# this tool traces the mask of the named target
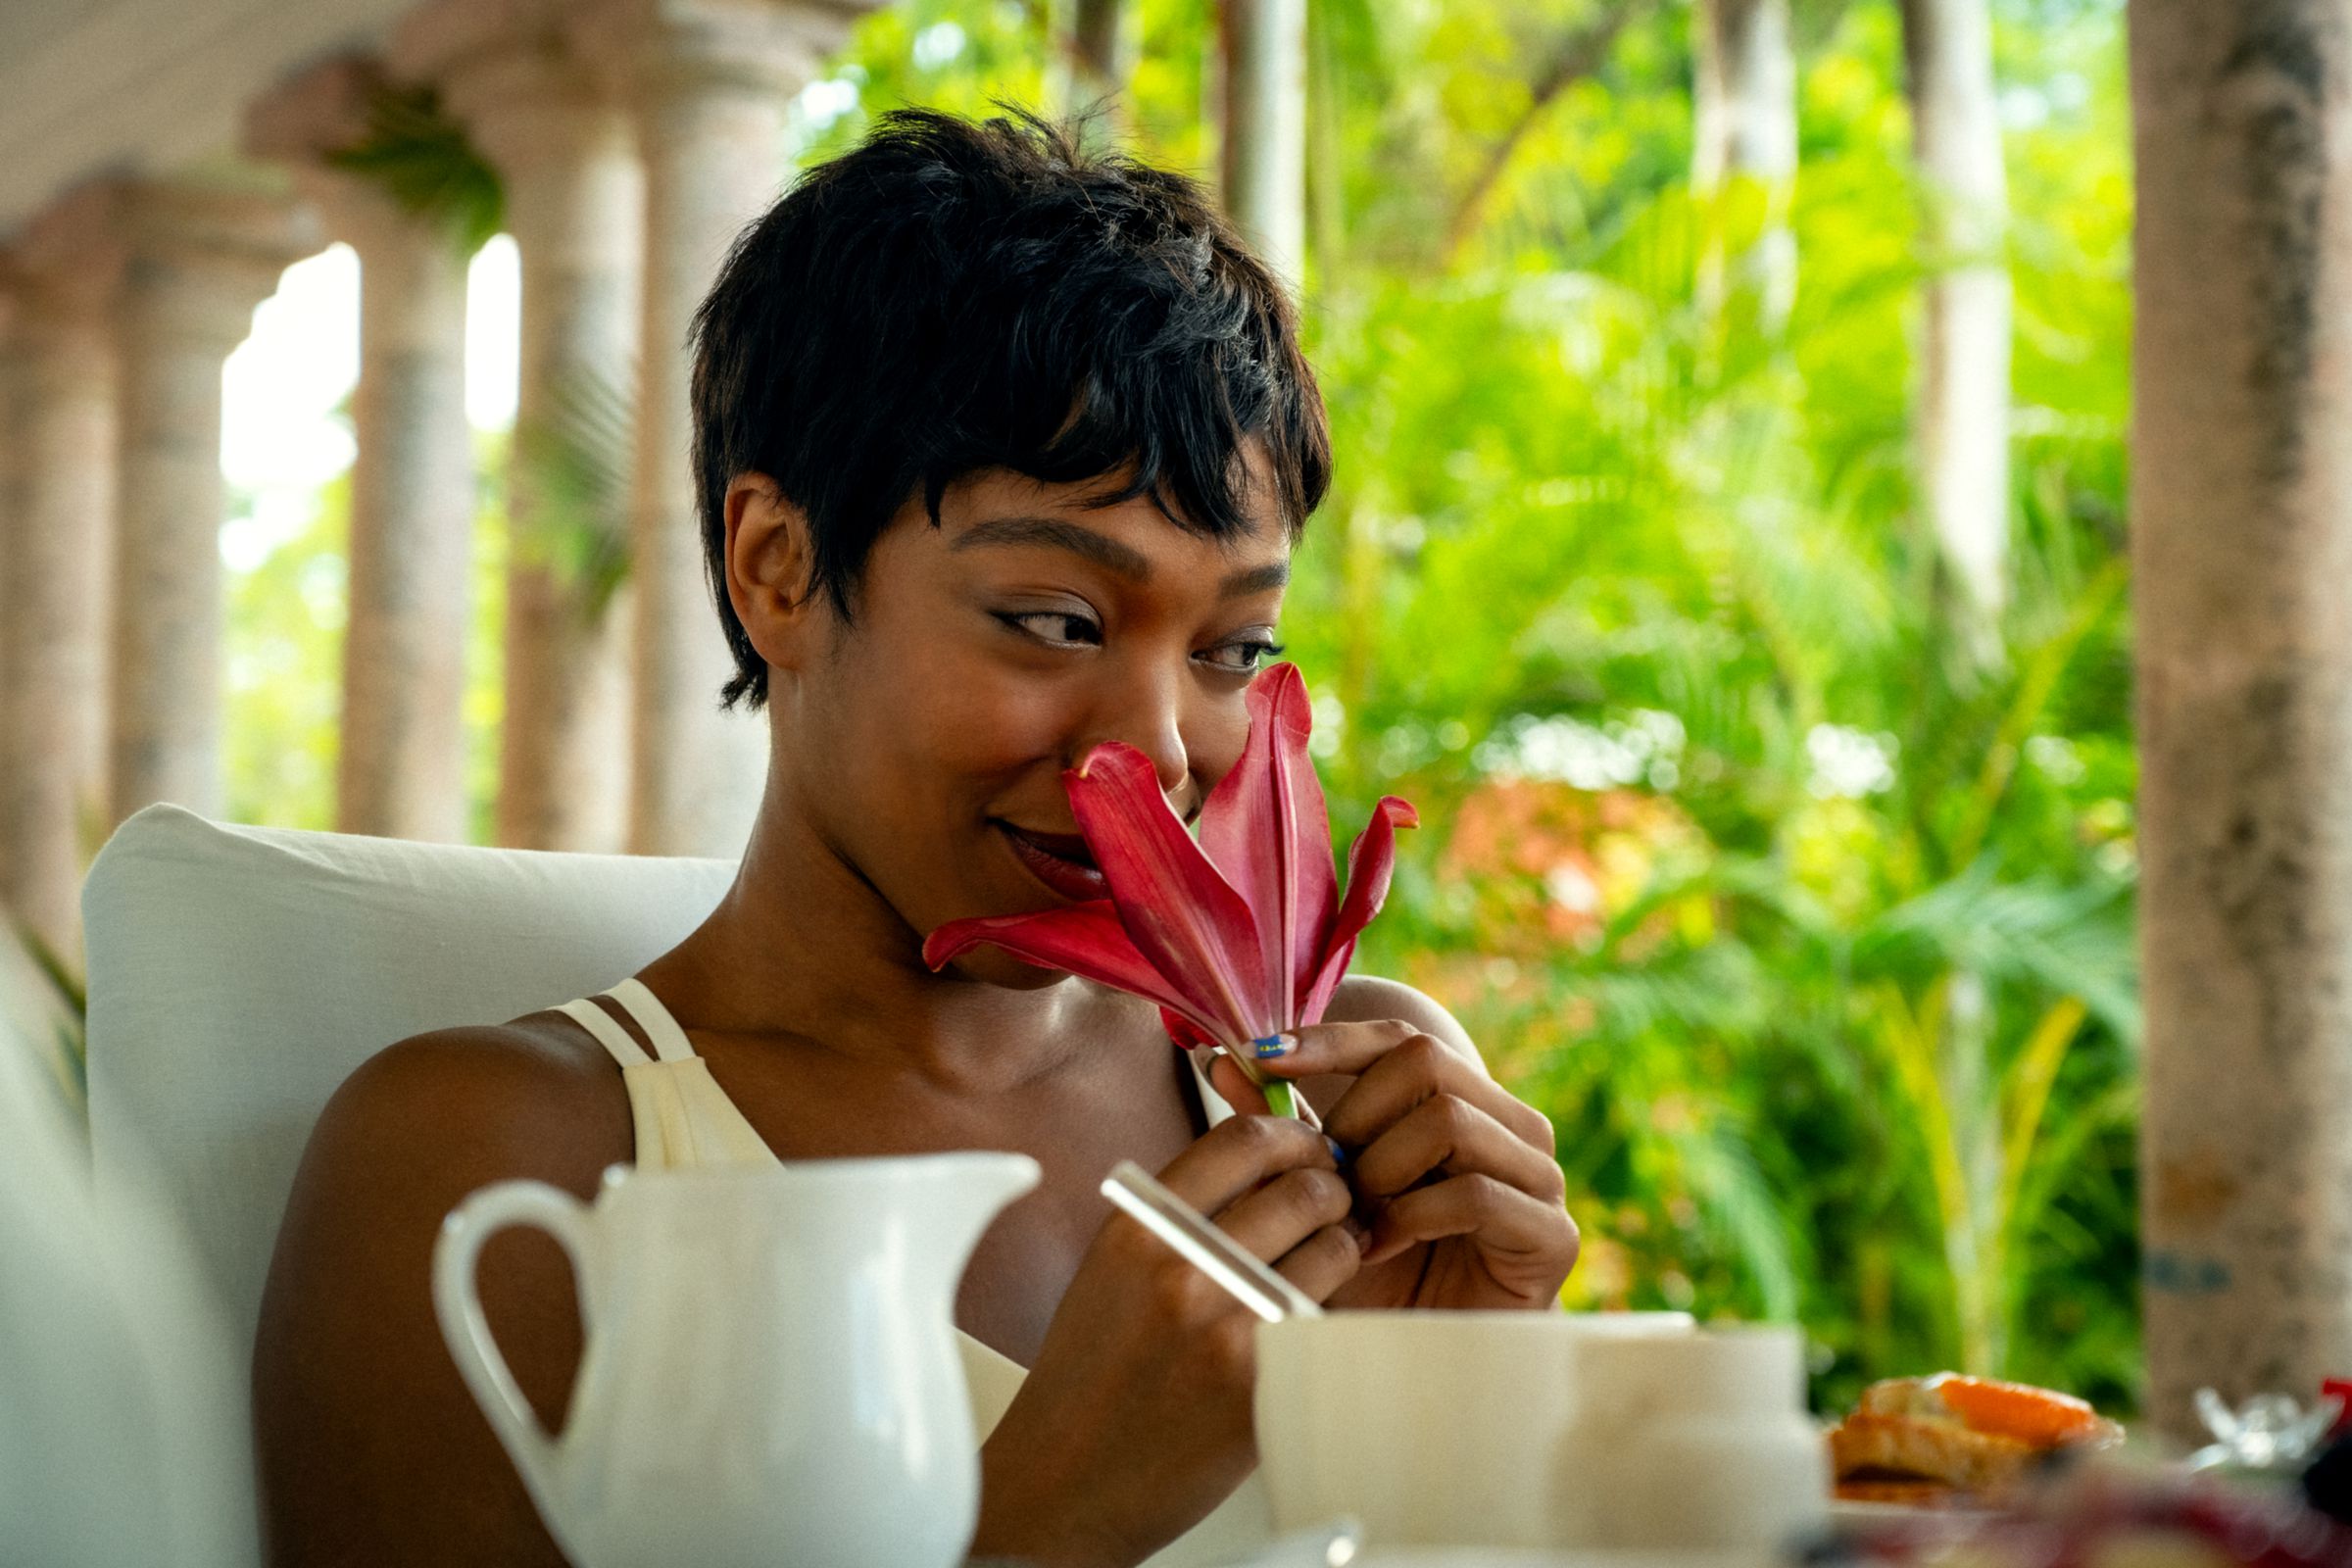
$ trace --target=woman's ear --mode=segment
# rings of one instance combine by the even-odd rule
[[[764,474],[745,473],[731,480],[724,503],[726,585],[730,603],[751,643],[771,667],[798,669],[811,651],[817,608],[812,587],[813,552],[806,512],[786,499],[774,481]]]

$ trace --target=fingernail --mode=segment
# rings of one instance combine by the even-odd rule
[[[1345,1172],[1350,1157],[1348,1152],[1335,1139],[1326,1134],[1324,1139],[1332,1154],[1337,1169]]]
[[[1287,1033],[1258,1038],[1252,1042],[1255,1058],[1262,1059],[1282,1056],[1297,1049],[1298,1041],[1295,1035]]]

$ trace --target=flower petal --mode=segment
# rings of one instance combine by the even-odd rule
[[[1180,1050],[1188,1052],[1200,1048],[1215,1048],[1219,1043],[1214,1037],[1205,1033],[1181,1012],[1163,1005],[1160,1009],[1161,1020],[1172,1044]]]
[[[1229,1045],[1274,1032],[1270,989],[1250,906],[1200,851],[1163,797],[1152,761],[1132,746],[1114,742],[1099,746],[1064,779],[1074,814],[1134,947],[1184,1002],[1187,1015],[1213,1025],[1210,1031]]]
[[[1296,664],[1271,665],[1245,694],[1252,723],[1243,757],[1214,789],[1202,808],[1199,826],[1200,849],[1244,897],[1257,924],[1263,963],[1274,990],[1270,1001],[1281,1025],[1298,1022],[1297,1007],[1315,976],[1339,899],[1324,797],[1308,752],[1312,705]]]
[[[1395,856],[1395,829],[1418,826],[1418,815],[1411,804],[1394,796],[1382,798],[1350,851],[1348,885],[1312,985],[1300,1008],[1299,1024],[1318,1022],[1346,970],[1354,951],[1356,938],[1382,906],[1391,884]]]
[[[1141,997],[1157,1004],[1164,1014],[1193,1020],[1195,1005],[1180,996],[1137,950],[1109,900],[1100,900],[1028,913],[968,918],[948,922],[929,934],[923,946],[923,960],[935,971],[971,947],[991,944],[1023,962],[1067,972]]]

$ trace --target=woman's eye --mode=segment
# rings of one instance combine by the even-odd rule
[[[1208,651],[1204,657],[1218,667],[1242,673],[1253,672],[1266,661],[1284,652],[1283,645],[1263,640],[1244,640],[1221,645]]]
[[[1093,645],[1101,642],[1101,630],[1090,617],[1070,612],[1031,612],[1004,614],[1000,617],[1006,623],[1044,642],[1060,645]]]

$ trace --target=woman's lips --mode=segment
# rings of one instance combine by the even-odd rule
[[[1107,885],[1100,870],[1083,860],[1072,858],[1072,854],[1084,854],[1083,841],[1072,836],[1033,834],[1000,821],[994,823],[1023,866],[1052,892],[1076,901],[1098,900],[1107,896]]]

